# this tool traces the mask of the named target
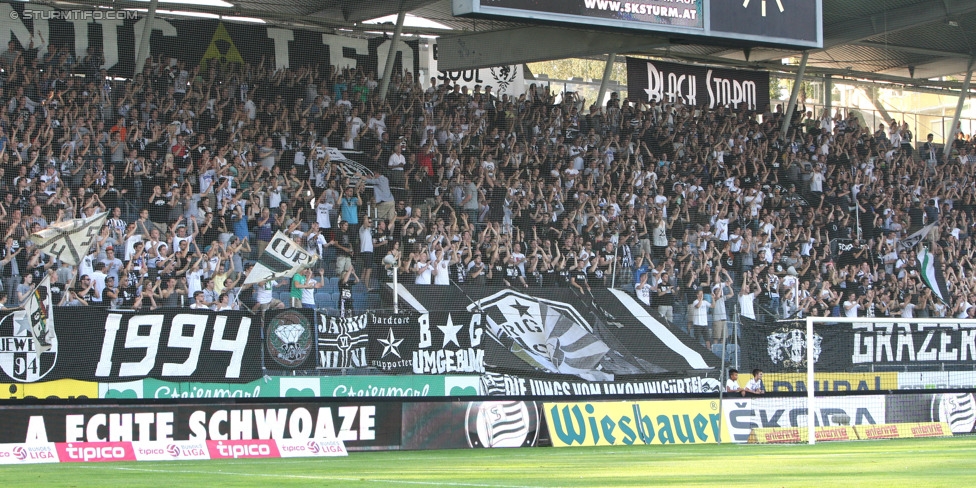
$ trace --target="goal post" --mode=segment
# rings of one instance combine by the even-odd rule
[[[769,393],[763,398],[755,399],[746,407],[757,412],[752,422],[760,427],[792,426],[811,445],[831,434],[816,428],[849,426],[857,430],[871,425],[948,422],[956,433],[976,433],[976,320],[947,318],[829,317],[807,317],[802,319],[742,323],[740,361],[744,370],[758,369],[764,371],[763,388]]]

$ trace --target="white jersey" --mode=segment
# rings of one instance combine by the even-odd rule
[[[450,260],[446,259],[442,259],[436,263],[436,268],[437,272],[434,276],[434,285],[450,285]]]
[[[330,213],[334,206],[331,202],[325,201],[320,201],[316,207],[316,220],[320,228],[325,229],[331,228]]]

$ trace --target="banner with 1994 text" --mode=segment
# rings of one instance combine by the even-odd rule
[[[179,381],[245,383],[262,377],[260,323],[251,316],[240,312],[217,312],[182,309],[159,309],[150,313],[114,311],[93,307],[54,307],[52,316],[46,318],[46,345],[35,339],[22,310],[6,311],[0,318],[0,383],[27,383],[65,379],[105,382],[120,382],[151,378]]]

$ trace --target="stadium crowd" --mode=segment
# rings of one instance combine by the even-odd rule
[[[534,84],[517,96],[416,79],[409,72],[392,76],[387,99],[382,99],[372,70],[323,66],[277,69],[263,59],[258,65],[190,66],[185,60],[151,59],[133,80],[109,79],[96,50],[80,60],[54,45],[42,56],[13,42],[0,55],[3,109],[0,118],[0,208],[4,241],[0,261],[5,306],[18,306],[47,274],[56,300],[65,305],[143,308],[182,306],[220,310],[293,306],[358,308],[379,282],[390,280],[396,265],[400,282],[457,286],[568,287],[583,295],[594,287],[629,287],[648,307],[706,341],[719,340],[734,309],[754,320],[758,315],[904,316],[976,317],[975,140],[960,136],[944,151],[929,140],[918,146],[906,123],[865,127],[854,112],[814,114],[800,109],[782,135],[782,107],[754,111],[629,100],[614,93],[605,105],[589,105],[577,95]],[[102,212],[111,213],[84,262],[74,268],[40,252],[29,235],[59,221]],[[247,271],[279,229],[321,259],[293,280],[242,286]],[[916,248],[899,250],[898,241],[934,222],[938,224],[924,239],[942,266],[951,291],[943,304],[922,281]],[[356,172],[325,148],[338,148],[372,172]]]

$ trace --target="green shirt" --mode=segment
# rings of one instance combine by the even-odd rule
[[[302,296],[302,288],[299,288],[298,285],[302,285],[306,283],[306,277],[300,273],[296,273],[293,277],[290,293],[290,298],[301,300]]]

